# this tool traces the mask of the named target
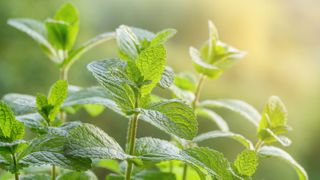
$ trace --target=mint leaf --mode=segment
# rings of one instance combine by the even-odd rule
[[[94,164],[96,166],[94,167],[99,167],[104,168],[115,173],[120,174],[121,174],[121,170],[120,163],[116,160],[109,160],[103,159]]]
[[[66,171],[68,172],[64,172],[57,177],[57,180],[73,180],[71,179],[78,180],[98,180],[98,179],[95,174],[91,171],[80,172],[78,171]]]
[[[19,177],[20,179],[21,180],[51,180],[51,176],[50,176],[47,174],[31,174],[29,175],[23,175]]]
[[[176,74],[174,78],[174,84],[178,87],[183,90],[192,91],[192,92],[196,90],[196,82],[197,84],[196,78],[193,74],[187,73],[178,73],[180,74]]]
[[[175,174],[168,172],[163,172],[152,170],[144,170],[139,172],[134,175],[134,180],[155,180],[153,179],[162,180],[176,180]]]
[[[296,162],[288,153],[281,149],[273,146],[263,146],[258,152],[258,154],[262,157],[275,157],[283,160],[292,166],[296,171],[299,177],[299,180],[307,180],[309,179],[307,174],[303,167]]]
[[[234,165],[237,171],[240,175],[249,177],[253,175],[256,171],[258,164],[258,157],[255,151],[253,150],[244,150],[239,154],[234,162]]]
[[[126,73],[125,72],[126,63],[120,60],[114,59],[108,59],[110,60],[96,61],[89,64],[87,68],[91,71],[93,75],[98,81],[106,90],[109,95],[111,100],[115,102],[119,108],[125,113],[130,112],[134,108],[135,102],[135,94],[133,89],[131,88],[135,86],[134,82],[129,81]]]
[[[68,85],[67,81],[63,80],[58,80],[51,88],[49,93],[48,96],[48,103],[54,106],[61,106],[61,103],[62,105],[64,101],[67,96],[68,89]]]
[[[6,153],[10,154],[19,152],[24,149],[27,145],[27,141],[21,140],[15,140],[17,141],[9,142],[0,142],[0,152],[2,153]]]
[[[244,117],[252,123],[253,125],[258,126],[259,121],[261,117],[261,116],[257,111],[257,110],[250,105],[245,102],[240,100],[225,99],[221,99],[219,100],[205,100],[201,102],[200,101],[199,107],[216,108],[224,108],[237,113]]]
[[[207,118],[213,122],[219,127],[221,131],[229,131],[229,127],[228,125],[223,118],[216,113],[210,110],[203,108],[200,108],[196,109],[196,115],[202,117],[200,116]]]
[[[151,47],[144,50],[140,53],[136,61],[136,64],[140,72],[144,79],[144,81],[151,81],[151,83],[142,86],[141,88],[141,92],[142,96],[149,94],[152,90],[157,84],[160,80],[165,67],[166,57],[166,51],[164,47],[165,46],[160,45],[160,46]]]
[[[24,126],[21,122],[17,121],[12,111],[9,106],[2,101],[0,101],[0,140],[3,141],[8,142],[12,142],[16,140],[21,139],[24,135]]]
[[[170,88],[171,84],[172,85],[174,81],[174,73],[172,68],[168,66],[166,66],[163,73],[162,74],[161,79],[158,84],[160,87],[165,88]]]
[[[35,97],[29,95],[13,93],[9,93],[9,94],[4,95],[2,99],[6,103],[10,106],[15,115],[20,115],[29,113],[33,113],[37,111]]]
[[[36,113],[31,113],[33,114],[29,114],[18,116],[15,118],[24,124],[24,125],[34,132],[41,134],[46,133],[47,131],[48,124],[47,122],[40,114]]]
[[[168,100],[158,102],[153,104],[146,109],[141,109],[140,119],[150,123],[151,124],[166,132],[177,136],[186,139],[191,140],[197,133],[197,129],[198,124],[197,122],[192,108],[181,101],[176,99]]]
[[[217,138],[229,138],[233,139],[237,141],[247,148],[248,149],[253,150],[254,148],[252,142],[243,136],[242,135],[230,132],[218,131],[212,131],[205,133],[201,134],[194,138],[194,141],[197,142],[203,142],[201,141]]]
[[[288,146],[291,145],[291,140],[285,136],[280,135],[276,135],[271,129],[265,128],[260,130],[258,135],[260,139],[261,139],[265,142],[263,143],[269,143],[278,142],[282,145],[284,146]]]
[[[118,46],[120,53],[120,55],[122,55],[124,59],[129,60],[127,59],[135,60],[138,56],[139,52],[139,48],[140,44],[138,39],[137,37],[132,31],[130,27],[123,25],[120,26],[120,27],[116,29],[116,38]]]
[[[151,46],[155,46],[163,44],[169,39],[174,36],[177,32],[175,29],[164,29],[166,30],[162,30],[162,31],[157,33],[153,39],[151,40],[150,45]]]
[[[128,157],[117,142],[100,129],[92,125],[88,124],[82,124],[71,131],[68,136],[68,141],[65,146],[65,154],[77,157],[82,157],[96,159],[118,159],[123,160]]]

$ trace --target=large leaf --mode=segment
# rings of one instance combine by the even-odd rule
[[[258,152],[259,155],[263,157],[275,157],[283,160],[292,166],[296,171],[299,177],[299,180],[307,180],[309,179],[307,174],[303,167],[296,162],[288,153],[281,149],[273,146],[263,146]]]
[[[194,139],[195,142],[199,142],[210,139],[219,138],[229,138],[233,139],[237,141],[247,148],[253,150],[254,148],[252,142],[243,136],[242,135],[230,132],[218,131],[212,131],[205,133],[201,134],[194,138]]]
[[[64,154],[64,145],[66,142],[66,138],[62,136],[45,135],[32,141],[30,145],[19,155],[18,159],[22,164],[26,164],[31,166],[54,165],[69,169],[84,170],[91,168],[91,160],[89,159],[69,156]]]
[[[97,61],[91,62],[88,66],[89,71],[91,71],[100,84],[105,88],[110,97],[124,113],[129,112],[135,107],[135,96],[133,88],[132,90],[133,82],[129,81],[126,72],[125,74],[125,69],[126,63],[120,60],[114,59],[108,59],[110,60]]]
[[[140,118],[141,119],[152,124],[162,130],[168,133],[185,139],[192,140],[196,136],[198,128],[197,129],[198,124],[197,122],[192,108],[181,101],[176,99],[167,100],[152,104],[151,106],[145,109],[141,109]]]
[[[202,116],[206,118],[207,118],[212,121],[219,127],[221,131],[229,131],[229,127],[225,120],[220,116],[216,113],[210,110],[202,108],[198,108],[196,111],[196,115],[198,116]]]
[[[261,117],[261,116],[257,111],[257,110],[250,105],[245,102],[240,100],[224,99],[220,99],[218,100],[206,100],[202,101],[199,105],[199,107],[218,108],[224,108],[235,112],[246,118],[250,122],[256,126],[258,126],[259,121]]]
[[[141,92],[142,96],[149,94],[152,90],[157,84],[160,80],[165,67],[166,57],[166,51],[163,45],[159,45],[161,46],[150,47],[142,51],[139,55],[136,61],[136,64],[140,72],[144,79],[144,81],[151,81],[151,82],[141,87]]]
[[[23,123],[24,123],[25,126],[29,128],[33,131],[37,133],[43,133],[47,132],[48,123],[46,121],[40,114],[36,113],[30,113],[32,114],[20,115],[22,116],[17,116],[16,119]]]
[[[100,129],[92,125],[88,124],[82,124],[71,131],[68,136],[68,141],[65,146],[65,153],[72,156],[77,157],[83,157],[95,159],[120,159],[122,160],[128,158],[128,157],[117,142]]]
[[[5,102],[9,105],[16,116],[19,115],[21,115],[29,113],[33,113],[37,111],[36,102],[35,97],[33,96],[22,94],[11,93],[7,94],[2,98],[4,102]]]
[[[197,147],[184,150],[181,150],[169,142],[163,140],[152,138],[141,138],[137,140],[136,149],[136,154],[141,158],[147,160],[161,161],[164,160],[179,160],[187,163],[193,167],[198,169],[200,171],[206,170],[210,175],[215,177],[219,179],[230,179],[233,177],[233,173],[230,164],[227,159],[223,156],[223,154],[217,151],[207,148],[201,148]]]
[[[22,123],[17,120],[16,119],[13,113],[13,112],[7,104],[2,101],[0,101],[0,140],[3,141],[8,142],[12,142],[16,140],[21,139],[24,135],[24,127]]]
[[[253,175],[256,171],[258,164],[258,157],[255,151],[253,150],[244,150],[239,154],[234,162],[234,165],[237,171],[240,175],[249,177]]]

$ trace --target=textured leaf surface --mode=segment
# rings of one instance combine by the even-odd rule
[[[168,66],[166,66],[163,73],[161,77],[161,79],[158,84],[160,87],[164,88],[168,88],[173,84],[174,80],[174,72],[172,68]]]
[[[261,117],[261,116],[257,111],[257,110],[250,105],[243,101],[238,100],[226,99],[222,99],[220,100],[208,100],[202,101],[199,105],[200,107],[217,108],[224,108],[235,112],[246,118],[250,122],[256,126],[258,126],[259,121]]]
[[[64,101],[67,96],[68,90],[68,85],[67,81],[63,80],[58,80],[51,88],[48,97],[48,103],[55,106],[60,106]]]
[[[196,114],[197,116],[201,116],[207,118],[212,121],[219,127],[221,131],[229,131],[229,127],[225,120],[220,116],[216,113],[210,110],[201,108],[200,110],[200,108],[196,110]]]
[[[126,63],[120,60],[114,59],[108,59],[110,60],[97,61],[91,62],[88,66],[89,71],[91,71],[100,84],[106,89],[109,96],[119,107],[122,111],[126,112],[131,111],[134,107],[135,103],[135,98],[134,91],[131,86],[133,83],[128,80],[125,69]]]
[[[283,160],[291,165],[296,171],[299,177],[299,180],[307,180],[309,179],[307,174],[303,167],[296,162],[288,153],[281,149],[273,146],[263,146],[258,152],[259,155],[263,157],[275,157]]]
[[[77,127],[70,132],[68,137],[68,141],[66,145],[65,150],[66,154],[73,156],[80,157],[85,157],[95,159],[95,158],[100,159],[119,159],[123,160],[128,157],[117,142],[100,129],[92,125],[88,124],[84,124]]]
[[[152,90],[157,84],[160,80],[165,67],[166,57],[166,51],[163,45],[159,45],[161,46],[150,47],[142,51],[139,55],[136,61],[136,64],[139,70],[145,81],[151,81],[151,83],[142,86],[141,89],[142,96],[149,94]]]
[[[137,37],[133,32],[130,27],[123,25],[120,26],[120,27],[116,29],[116,38],[118,46],[119,49],[121,54],[125,55],[127,57],[132,60],[135,60],[138,56],[140,43]]]
[[[164,131],[170,134],[172,134],[182,138],[190,140],[196,136],[198,123],[197,122],[193,111],[191,107],[185,104],[181,101],[176,99],[167,100],[155,103],[146,109],[141,109],[140,119],[150,123],[155,126]]]
[[[244,150],[239,154],[234,162],[234,166],[235,166],[238,173],[243,176],[247,176],[249,177],[253,175],[256,171],[258,164],[258,157],[255,151],[253,150]]]
[[[230,132],[218,131],[212,131],[205,133],[201,134],[194,138],[195,143],[196,142],[199,142],[210,139],[219,138],[229,138],[233,139],[237,141],[243,145],[248,149],[254,149],[254,147],[251,141],[247,139],[243,136],[242,135]]]
[[[98,180],[98,179],[95,174],[91,171],[80,172],[78,171],[68,171],[63,173],[57,177],[57,180]]]
[[[25,126],[38,133],[42,133],[46,132],[46,129],[48,125],[46,121],[42,116],[37,113],[31,113],[33,114],[29,114],[18,116],[15,118],[24,124]]]
[[[4,102],[8,104],[9,105],[16,116],[19,115],[30,113],[33,113],[37,111],[35,99],[35,97],[33,96],[23,94],[9,93],[11,94],[7,94],[2,98]]]

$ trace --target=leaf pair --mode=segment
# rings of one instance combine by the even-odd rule
[[[228,68],[237,60],[242,58],[246,54],[218,40],[218,35],[217,31],[215,27],[211,21],[209,21],[209,39],[202,47],[200,51],[192,47],[191,46],[189,52],[193,62],[194,67],[199,73],[203,74],[208,77],[213,79],[217,78]]]

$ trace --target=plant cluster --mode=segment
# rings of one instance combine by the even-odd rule
[[[244,53],[220,41],[215,26],[209,20],[209,38],[199,50],[193,47],[190,48],[190,55],[197,74],[180,73],[175,75],[171,67],[166,66],[167,52],[164,44],[177,32],[173,29],[167,29],[154,33],[143,29],[121,25],[115,31],[102,34],[77,48],[73,48],[79,27],[79,15],[77,9],[68,2],[60,8],[54,17],[41,22],[30,19],[10,19],[7,23],[28,35],[37,42],[48,57],[57,64],[61,74],[60,80],[54,83],[47,95],[39,93],[35,96],[11,93],[4,96],[0,104],[0,167],[12,173],[16,179],[97,179],[93,172],[89,170],[93,167],[104,167],[111,173],[106,178],[110,180],[117,179],[161,179],[165,180],[178,179],[252,179],[261,158],[276,157],[285,161],[294,167],[300,180],[308,179],[306,172],[287,152],[269,144],[277,142],[284,146],[290,145],[291,141],[284,135],[290,128],[287,124],[287,111],[280,99],[275,96],[269,98],[261,114],[251,106],[243,101],[230,99],[200,100],[201,88],[207,79],[216,79],[235,62],[243,57]],[[85,88],[69,85],[67,73],[70,67],[80,56],[91,48],[109,39],[116,39],[119,57],[91,62],[87,67],[101,86]],[[67,117],[82,108],[94,116],[99,115],[105,107],[128,119],[127,143],[125,149],[99,127],[78,121],[68,121]],[[242,135],[231,131],[227,123],[214,109],[223,108],[237,113],[257,128],[257,140],[256,144]],[[203,141],[215,138],[230,138],[243,145],[243,149],[232,163],[219,151],[199,145]],[[139,121],[145,121],[170,135],[171,139],[166,140],[150,137],[136,138]],[[198,117],[204,117],[217,125],[218,129],[202,134],[198,134]],[[168,98],[153,94],[153,90],[159,87],[171,92],[172,97]],[[30,140],[24,140],[25,127],[36,135]]]

